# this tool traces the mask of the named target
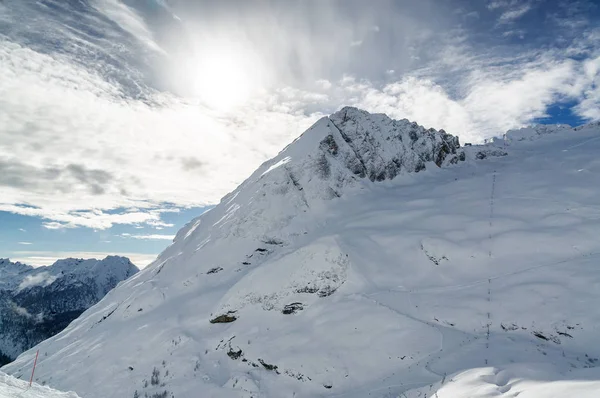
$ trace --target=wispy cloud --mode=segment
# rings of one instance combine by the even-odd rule
[[[175,236],[175,235],[152,234],[136,234],[124,233],[120,235],[120,236],[124,238],[127,238],[143,240],[173,240]]]
[[[65,224],[57,222],[43,222],[42,225],[44,228],[52,230],[57,230],[67,228],[75,228],[76,226],[68,224]]]
[[[25,206],[5,204],[0,204],[0,211],[5,211],[27,216],[39,217],[44,219],[55,220],[41,223],[44,228],[54,230],[69,228],[86,227],[101,230],[109,228],[116,224],[139,224],[143,223],[156,228],[168,227],[172,227],[173,224],[161,221],[161,213],[170,211],[171,209],[156,208],[149,204],[145,204],[148,208],[144,209],[130,210],[124,210],[121,212],[109,212],[97,209],[85,210],[54,209],[50,208]]]
[[[80,227],[103,229],[126,224],[157,229],[173,227],[161,217],[173,208],[212,205],[319,118],[344,105],[356,105],[459,134],[463,140],[478,141],[545,115],[548,105],[567,100],[579,103],[573,110],[585,118],[600,118],[597,65],[600,48],[597,31],[584,22],[587,8],[567,7],[555,10],[547,19],[568,41],[532,49],[531,43],[509,47],[505,43],[517,37],[529,38],[523,16],[533,17],[541,2],[495,0],[477,8],[456,12],[453,2],[386,2],[382,7],[367,7],[362,3],[326,2],[316,14],[307,1],[268,10],[237,1],[243,12],[216,12],[228,1],[207,9],[199,2],[179,2],[167,7],[169,29],[146,22],[151,17],[116,0],[94,0],[84,14],[70,9],[66,2],[53,2],[63,11],[37,18],[35,27],[21,23],[32,7],[41,12],[38,2],[17,2],[9,7],[0,2],[0,20],[19,34],[0,38],[0,184],[0,210],[44,219],[43,227],[56,230]],[[238,65],[248,87],[247,100],[230,108],[215,108],[190,93],[193,82],[217,79],[216,73],[201,77],[201,59],[226,57],[233,69]],[[500,23],[492,33],[473,29],[487,22]],[[38,26],[49,39],[31,36]],[[219,82],[235,88],[225,73]]]
[[[164,51],[156,42],[151,31],[147,26],[143,19],[132,9],[118,0],[92,0],[91,3],[94,7],[135,37],[141,42],[145,44],[153,50],[162,52]]]
[[[27,275],[20,284],[18,288],[18,291],[31,287],[40,285],[44,287],[49,285],[53,283],[58,277],[54,275],[51,275],[47,272],[41,272],[34,275]]]
[[[22,242],[18,242],[18,244],[23,245],[32,245],[32,243],[30,242],[20,241]]]
[[[503,12],[499,18],[499,23],[509,23],[514,21],[520,18],[533,8],[530,4],[525,4],[516,8],[507,10],[508,11]]]

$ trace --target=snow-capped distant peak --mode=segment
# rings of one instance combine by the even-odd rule
[[[70,258],[59,260],[50,266],[36,268],[20,263],[14,263],[7,260],[0,260],[0,362],[6,361],[5,357],[13,358],[36,343],[58,333],[72,320],[103,297],[120,282],[135,274],[139,270],[126,257],[109,256],[102,260],[90,259],[86,260]]]

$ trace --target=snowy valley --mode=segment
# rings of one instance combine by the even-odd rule
[[[187,224],[155,262],[119,285],[57,335],[26,352],[1,370],[20,379],[28,379],[37,349],[40,353],[35,381],[88,398],[121,397],[232,397],[405,397],[497,397],[546,398],[562,396],[597,397],[600,390],[600,316],[595,309],[600,302],[600,206],[597,201],[600,183],[600,123],[574,128],[566,126],[536,126],[511,132],[485,145],[460,146],[457,137],[409,122],[345,107],[318,122],[224,198],[218,206]]]

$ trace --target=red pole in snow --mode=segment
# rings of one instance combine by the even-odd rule
[[[36,365],[37,363],[38,356],[39,354],[39,349],[36,353],[36,355],[32,371],[32,374],[30,379],[29,386],[31,387],[34,374]]]

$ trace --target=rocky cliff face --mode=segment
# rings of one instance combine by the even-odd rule
[[[6,259],[0,259],[0,351],[2,361],[6,363],[27,349],[63,330],[69,323],[102,298],[121,281],[135,274],[138,270],[127,258],[113,256],[100,260],[65,259],[57,261],[53,266],[36,268],[20,263],[14,263]]]
[[[328,199],[341,196],[344,187],[353,185],[360,180],[367,178],[371,181],[376,182],[392,179],[402,172],[409,173],[425,170],[428,164],[439,167],[465,160],[465,155],[461,150],[458,138],[448,134],[444,130],[426,129],[416,123],[405,120],[394,120],[383,114],[371,114],[363,110],[351,107],[346,107],[329,117],[322,118],[297,140],[269,162],[271,166],[267,172],[282,166],[282,171],[287,173],[291,181],[297,189],[302,189],[307,185],[305,196]]]

